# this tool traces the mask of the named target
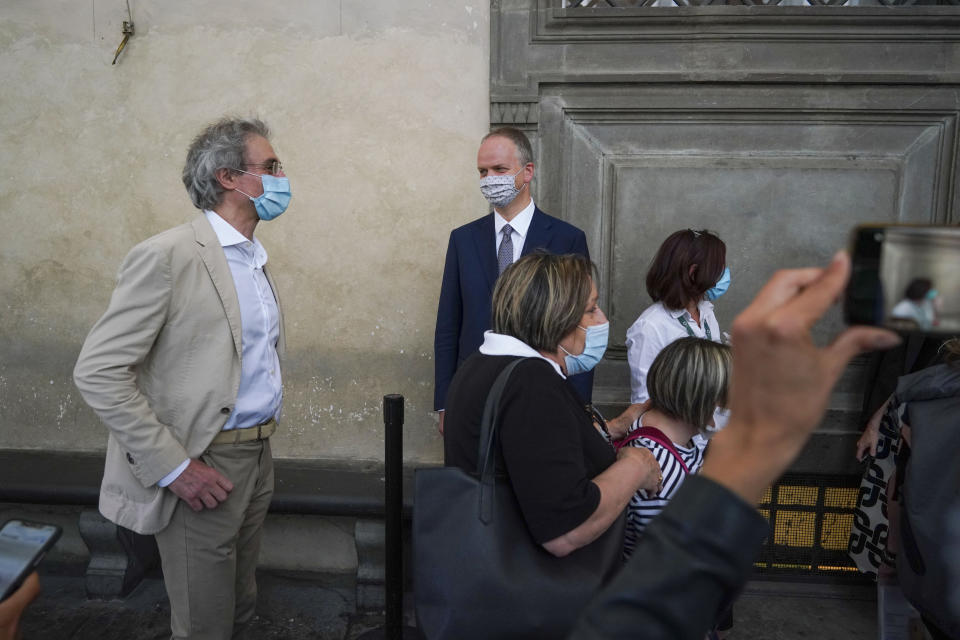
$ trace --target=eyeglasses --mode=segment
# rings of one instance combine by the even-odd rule
[[[270,162],[255,164],[248,164],[246,163],[242,166],[249,167],[253,167],[265,169],[267,173],[275,176],[280,174],[283,170],[283,164],[278,160],[274,160]]]

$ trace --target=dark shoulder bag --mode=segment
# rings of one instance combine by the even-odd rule
[[[561,559],[553,556],[534,540],[527,527],[508,479],[496,477],[495,459],[496,426],[501,394],[513,369],[522,359],[510,363],[496,379],[487,397],[483,414],[476,475],[452,466],[416,470],[413,522],[414,586],[418,624],[427,639],[490,640],[513,638],[560,638],[566,635],[592,595],[619,568],[625,521],[624,514],[597,540]]]

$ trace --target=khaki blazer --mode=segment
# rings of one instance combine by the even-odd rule
[[[108,308],[88,334],[74,370],[74,380],[83,397],[109,429],[105,468],[98,505],[103,516],[116,523],[143,534],[157,533],[167,525],[179,497],[155,484],[187,458],[198,458],[221,429],[235,406],[241,375],[241,314],[232,275],[216,234],[203,214],[191,222],[154,236],[134,247],[124,260]],[[283,359],[285,340],[281,310],[278,353]],[[276,287],[268,271],[266,276],[281,307]]]

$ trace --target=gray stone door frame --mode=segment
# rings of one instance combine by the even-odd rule
[[[583,227],[601,274],[601,300],[611,319],[611,341],[607,357],[598,369],[595,398],[612,409],[629,401],[629,382],[623,341],[625,330],[649,303],[642,282],[649,259],[667,233],[681,227],[715,228],[726,241],[734,285],[716,307],[724,329],[776,268],[824,263],[846,241],[850,227],[863,222],[960,222],[960,194],[957,189],[960,101],[960,6],[708,6],[575,9],[561,7],[561,0],[504,0],[491,3],[491,125],[511,124],[527,131],[536,146],[537,162],[534,196],[541,208]],[[820,431],[794,471],[855,472],[851,451],[857,435],[864,360],[858,359],[840,382]],[[818,337],[835,333],[842,325],[838,311],[827,318]]]

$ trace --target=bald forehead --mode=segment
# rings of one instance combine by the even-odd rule
[[[520,168],[521,164],[518,149],[511,139],[500,136],[492,136],[482,142],[478,151],[477,160],[478,169],[482,172],[489,171],[496,173],[502,173],[508,170],[514,172]]]
[[[480,151],[497,149],[496,150],[512,154],[519,164],[519,151],[516,145],[510,138],[499,135],[491,135],[483,140],[480,146]]]

